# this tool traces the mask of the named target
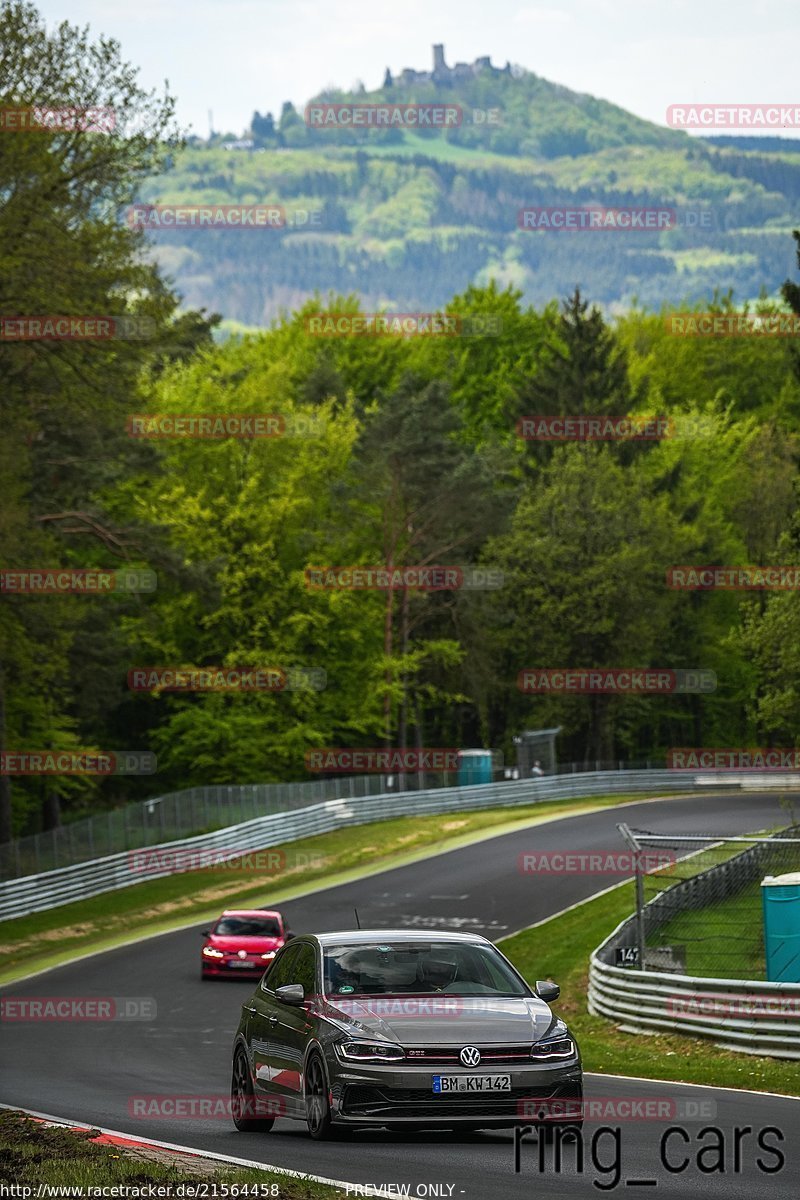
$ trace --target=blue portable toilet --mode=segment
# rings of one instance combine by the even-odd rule
[[[458,771],[458,784],[465,786],[479,784],[491,783],[493,774],[492,757],[492,751],[483,749],[459,750]]]
[[[763,902],[764,936],[767,980],[774,982],[800,983],[800,871],[776,876],[767,876],[761,883]]]

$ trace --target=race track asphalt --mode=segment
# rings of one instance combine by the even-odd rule
[[[574,1149],[566,1149],[559,1171],[549,1150],[530,1137],[523,1140],[520,1173],[515,1174],[511,1131],[471,1133],[353,1133],[329,1144],[311,1142],[302,1124],[279,1120],[270,1134],[237,1134],[227,1119],[176,1119],[134,1116],[136,1097],[177,1096],[228,1097],[232,1035],[253,981],[199,981],[200,935],[198,926],[100,954],[1,989],[5,997],[153,997],[158,1010],[154,1019],[143,1022],[1,1022],[0,1102],[152,1138],[360,1184],[408,1186],[407,1195],[493,1200],[528,1197],[587,1197],[605,1192],[682,1198],[704,1196],[748,1200],[764,1188],[769,1200],[800,1198],[800,1100],[587,1074],[586,1098],[656,1098],[676,1107],[675,1120],[637,1120],[615,1124],[620,1133],[601,1133],[599,1124],[586,1124],[582,1170]],[[530,877],[517,872],[517,856],[524,851],[616,852],[624,848],[615,825],[619,820],[653,832],[735,834],[787,823],[775,793],[737,792],[662,800],[591,812],[507,834],[360,880],[310,894],[281,906],[295,932],[353,928],[355,905],[363,927],[408,927],[476,931],[496,940],[549,916],[617,882],[613,877],[583,874]],[[668,1124],[680,1125],[686,1133],[672,1136],[663,1162],[659,1144]],[[786,1160],[776,1172],[777,1157],[768,1147],[778,1147]]]

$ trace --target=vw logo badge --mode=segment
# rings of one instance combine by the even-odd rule
[[[245,959],[247,956],[247,952],[243,950],[239,950],[238,953],[238,958],[241,959]]]
[[[469,1067],[474,1067],[478,1066],[481,1060],[481,1056],[479,1050],[473,1046],[466,1046],[461,1049],[459,1056],[462,1065]]]

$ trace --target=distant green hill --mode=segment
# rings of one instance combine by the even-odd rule
[[[518,68],[492,68],[486,59],[454,69],[440,66],[431,72],[406,72],[375,92],[323,92],[309,104],[446,104],[462,108],[463,122],[447,130],[312,128],[288,101],[278,119],[255,113],[248,134],[252,149],[224,148],[232,139],[195,140],[175,158],[171,172],[148,182],[140,198],[150,203],[282,204],[296,224],[280,230],[178,230],[153,234],[157,255],[192,306],[205,306],[246,325],[267,325],[281,308],[294,308],[316,291],[358,292],[366,309],[382,305],[404,310],[433,309],[471,284],[495,280],[520,287],[527,301],[539,304],[581,286],[587,296],[611,309],[629,306],[634,297],[649,307],[709,297],[715,289],[732,289],[740,301],[775,290],[794,268],[790,230],[800,223],[800,144],[771,138],[697,139],[643,120],[610,103],[571,91]],[[524,231],[518,227],[518,211],[527,206],[589,206],[671,206],[698,225],[651,232]]]

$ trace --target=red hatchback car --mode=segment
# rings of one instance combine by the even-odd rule
[[[279,949],[294,935],[286,929],[283,915],[277,910],[225,910],[211,930],[202,931],[205,941],[201,955],[201,979],[220,978],[251,977],[257,974],[261,975],[271,963]]]

